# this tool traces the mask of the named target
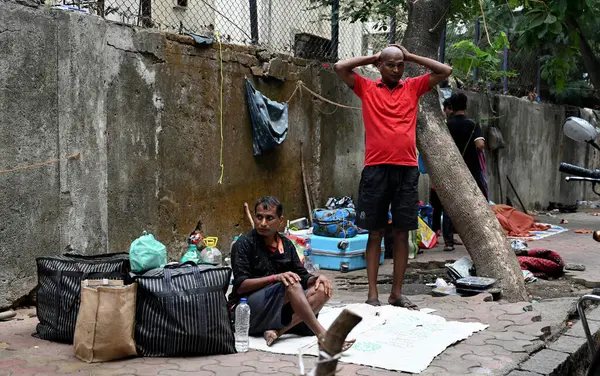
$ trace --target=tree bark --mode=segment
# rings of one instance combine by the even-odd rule
[[[585,68],[589,75],[592,84],[596,90],[600,90],[600,59],[594,54],[593,50],[588,41],[585,37],[581,28],[577,21],[574,21],[579,38],[580,50]]]
[[[345,309],[335,320],[327,331],[324,338],[324,343],[320,343],[319,349],[325,352],[331,357],[341,353],[345,339],[353,328],[362,321],[362,317],[359,316],[346,309]],[[320,354],[316,370],[316,376],[326,376],[335,375],[338,361],[337,359],[326,359]]]
[[[445,209],[449,214],[474,263],[479,276],[498,278],[503,297],[510,301],[522,301],[527,299],[522,273],[515,254],[512,250],[505,234],[489,205],[476,184],[448,130],[442,113],[437,90],[433,90],[421,99],[417,125],[417,145],[433,184]],[[404,39],[404,45],[409,52],[437,60],[440,39],[445,17],[451,0],[408,0],[408,25]],[[424,68],[409,64],[406,69],[410,75],[424,74]]]

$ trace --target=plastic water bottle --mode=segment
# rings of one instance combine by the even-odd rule
[[[250,313],[250,308],[248,304],[246,298],[242,298],[240,302],[237,306],[235,312],[235,348],[238,353],[247,352],[249,349],[249,335]]]
[[[310,238],[307,238],[306,240],[304,254],[304,267],[309,273],[313,273],[316,269],[312,261],[311,256],[311,242]]]

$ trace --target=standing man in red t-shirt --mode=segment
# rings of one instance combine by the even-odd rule
[[[380,305],[377,288],[377,279],[382,238],[388,221],[388,210],[392,213],[394,233],[394,272],[392,290],[388,300],[390,304],[411,309],[418,308],[402,292],[402,284],[408,260],[408,232],[418,228],[418,181],[419,175],[416,148],[416,124],[419,98],[453,73],[450,67],[434,60],[409,53],[404,47],[393,44],[374,56],[353,58],[335,63],[335,71],[361,100],[366,139],[365,164],[361,177],[357,207],[357,225],[370,231],[367,247],[367,269],[369,288],[367,303],[376,306]],[[356,67],[377,64],[382,77],[375,82],[363,77],[353,71]],[[417,63],[433,72],[421,76],[402,79],[406,62]]]

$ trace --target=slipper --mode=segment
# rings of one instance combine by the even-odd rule
[[[455,251],[455,247],[453,246],[446,245],[443,250],[445,252],[450,252]]]
[[[464,243],[460,240],[456,240],[455,238],[454,243],[456,245],[464,245]]]
[[[401,296],[397,298],[392,302],[388,301],[390,305],[397,307],[408,308],[406,309],[413,310],[418,310],[418,306],[412,302],[404,295],[399,295]]]
[[[368,299],[365,303],[370,305],[373,306],[378,307],[376,306],[381,306],[381,304],[378,298],[371,298],[373,299]]]

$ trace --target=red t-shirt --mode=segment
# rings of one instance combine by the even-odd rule
[[[412,166],[418,166],[416,147],[416,122],[418,110],[418,102],[420,97],[429,91],[429,74],[407,79],[400,82],[398,86],[392,90],[382,83],[381,79],[374,81],[363,77],[355,73],[354,92],[362,100],[362,110],[365,129],[365,166],[384,164]]]

